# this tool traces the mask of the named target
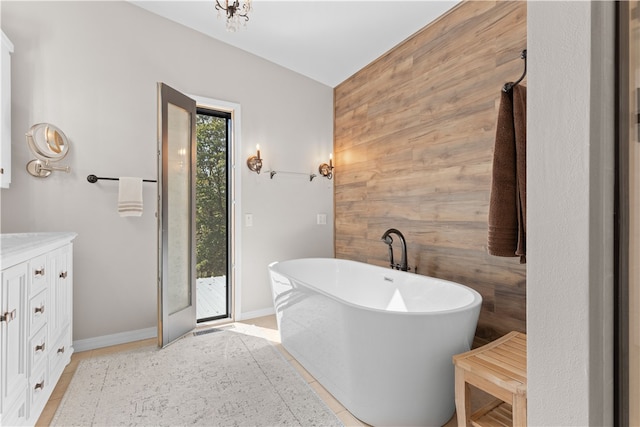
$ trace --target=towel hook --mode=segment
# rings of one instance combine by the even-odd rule
[[[521,82],[524,78],[526,76],[527,66],[527,51],[526,49],[522,51],[521,55],[521,59],[525,60],[524,61],[524,70],[522,75],[518,80],[514,82],[506,83],[503,88],[503,92],[510,92],[514,86]]]

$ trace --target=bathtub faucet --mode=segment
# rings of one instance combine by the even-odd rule
[[[396,229],[392,228],[386,231],[382,236],[381,240],[387,244],[389,248],[389,252],[390,268],[405,271],[409,271],[410,269],[407,263],[407,257],[406,242],[404,237],[401,232]],[[398,265],[394,263],[393,250],[392,243],[393,245],[393,240],[390,234],[394,234],[398,236],[400,240],[402,250],[401,261]]]

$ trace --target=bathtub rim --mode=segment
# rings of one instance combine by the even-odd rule
[[[420,275],[416,273],[405,272],[396,270],[388,270],[398,274],[414,274],[458,287],[462,287],[473,295],[473,300],[469,303],[460,307],[443,310],[421,311],[398,311],[369,307],[344,300],[301,279],[288,277],[301,283],[314,291],[354,308],[379,313],[386,313],[394,315],[415,316],[435,316],[472,310],[476,307],[481,306],[483,299],[482,295],[477,291],[469,286],[445,279],[428,276]],[[349,263],[354,263],[385,270],[385,268],[380,266],[359,261],[338,258],[316,257],[308,257],[304,258],[297,258],[280,261],[273,261],[268,266],[269,272],[274,271],[279,274],[286,275],[279,271],[275,271],[274,268],[277,264],[293,261],[316,260],[322,260],[341,261]],[[270,276],[270,286],[273,286]]]

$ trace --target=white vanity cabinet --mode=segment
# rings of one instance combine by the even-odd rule
[[[11,181],[11,54],[14,50],[14,46],[4,33],[0,31],[1,41],[0,74],[0,188],[9,188]]]
[[[2,289],[0,295],[0,357],[2,361],[0,372],[1,383],[0,404],[1,417],[0,422],[4,425],[12,425],[23,424],[26,420],[26,402],[27,380],[26,352],[27,348],[26,326],[27,322],[26,314],[27,278],[28,267],[25,262],[2,270]]]
[[[2,279],[0,297],[0,396],[0,426],[35,425],[65,367],[69,363],[73,351],[72,340],[73,265],[72,250],[75,233],[25,233],[21,234],[0,234],[0,263]]]

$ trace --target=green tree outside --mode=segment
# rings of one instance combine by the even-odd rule
[[[227,156],[226,119],[202,114],[198,114],[196,123],[197,143],[196,202],[196,272],[197,278],[224,276],[227,274]]]

